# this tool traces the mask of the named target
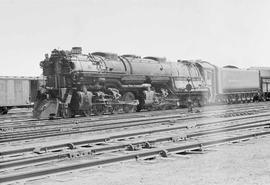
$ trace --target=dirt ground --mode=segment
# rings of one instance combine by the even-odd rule
[[[37,185],[65,184],[72,185],[74,184],[79,185],[95,184],[100,185],[135,185],[139,184],[154,185],[189,185],[193,184],[198,185],[221,185],[252,185],[250,184],[266,185],[270,185],[270,136],[258,138],[239,143],[222,145],[207,150],[202,154],[180,155],[171,155],[167,158],[158,157],[153,160],[145,160],[131,161],[107,165],[89,169],[80,170],[38,179],[20,183],[18,184]]]

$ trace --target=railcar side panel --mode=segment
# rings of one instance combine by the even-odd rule
[[[262,92],[265,93],[269,93],[270,91],[270,78],[263,78],[262,81]]]
[[[15,77],[1,76],[0,79],[0,114],[5,114],[9,111],[8,110],[14,107],[28,107],[32,105],[36,99],[37,95],[37,91],[39,90],[40,85],[44,85],[46,81],[42,78],[38,77]]]
[[[237,69],[219,68],[218,78],[219,80],[218,86],[219,94],[233,93],[242,92],[247,92],[252,91],[259,90],[260,86],[259,79],[259,73],[256,71],[245,70]]]
[[[269,100],[270,98],[270,67],[252,67],[248,69],[250,70],[254,70],[259,71],[260,75],[261,90],[265,99],[265,100]]]
[[[0,107],[3,106],[7,105],[7,92],[6,94],[7,89],[6,80],[4,79],[0,79]]]
[[[0,99],[0,106],[2,107],[19,106],[30,105],[30,81],[26,79],[15,79],[9,78],[7,79],[4,78],[0,79],[0,92],[1,90]]]

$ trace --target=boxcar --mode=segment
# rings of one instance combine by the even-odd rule
[[[248,69],[252,70],[256,70],[259,71],[260,75],[260,85],[261,91],[265,99],[266,100],[270,100],[270,67],[252,67]]]
[[[8,110],[14,107],[28,107],[32,106],[35,100],[39,86],[43,83],[42,77],[18,77],[4,76],[0,76],[0,114],[5,114],[9,111]]]

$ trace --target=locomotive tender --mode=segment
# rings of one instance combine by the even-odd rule
[[[261,92],[260,85],[260,74],[258,70],[249,70],[239,69],[235,67],[225,67],[221,68],[207,62],[201,61],[196,62],[201,66],[201,70],[208,88],[209,86],[211,97],[210,95],[209,101],[212,103],[217,103],[222,102],[226,103],[241,102],[252,101],[257,98]]]
[[[161,109],[170,109],[188,105],[188,101],[192,101],[196,105],[202,105],[210,103],[224,102],[228,103],[237,102],[252,101],[260,92],[260,74],[258,70],[245,70],[234,68],[220,68],[207,62],[199,60],[192,61],[182,60],[175,62],[167,61],[166,58],[152,57],[142,57],[134,55],[119,55],[112,53],[96,52],[83,55],[81,47],[73,47],[71,51],[53,50],[50,56],[46,54],[45,60],[40,63],[43,73],[46,78],[46,85],[39,93],[39,99],[35,104],[33,112],[34,117],[39,118],[47,118],[51,116],[71,117],[79,114],[87,116],[96,114],[139,111],[142,109],[154,110]]]

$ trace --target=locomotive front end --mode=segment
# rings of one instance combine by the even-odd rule
[[[45,55],[45,59],[39,64],[43,70],[43,74],[46,78],[46,85],[39,92],[39,97],[35,104],[33,112],[33,116],[38,119],[42,118],[59,117],[72,117],[76,115],[80,115],[89,116],[93,113],[97,115],[105,113],[111,113],[116,111],[114,110],[122,110],[125,112],[133,111],[138,103],[134,97],[126,96],[131,94],[122,89],[121,78],[129,73],[127,67],[116,54],[97,52],[90,54],[82,54],[81,47],[74,47],[71,51],[55,50],[52,51],[51,55]]]
[[[56,49],[52,51],[50,56],[46,53],[45,58],[40,64],[43,71],[43,75],[46,76],[46,86],[41,87],[40,91],[34,106],[33,115],[36,118],[45,118],[57,116],[66,117],[70,117],[72,113],[72,110],[78,110],[82,109],[87,110],[91,104],[92,95],[86,89],[83,85],[83,79],[81,73],[86,70],[95,72],[97,70],[94,64],[88,60],[88,55],[82,55],[80,47],[75,47],[70,51],[56,50]],[[85,93],[77,93],[78,90]],[[73,100],[76,96],[77,101]]]

